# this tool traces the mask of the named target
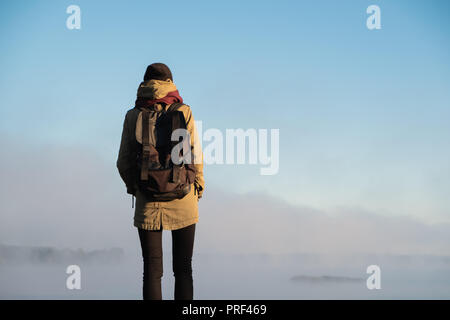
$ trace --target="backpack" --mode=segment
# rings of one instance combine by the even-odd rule
[[[194,182],[196,171],[193,160],[192,145],[187,155],[183,155],[183,151],[181,147],[179,154],[183,160],[179,165],[172,161],[171,153],[174,147],[182,141],[182,137],[177,141],[171,141],[172,132],[177,129],[187,129],[186,123],[183,112],[177,110],[184,104],[180,103],[172,103],[167,110],[156,110],[151,107],[141,108],[142,116],[142,145],[137,141],[136,173],[138,189],[152,201],[169,201],[182,198],[190,192],[191,186]]]

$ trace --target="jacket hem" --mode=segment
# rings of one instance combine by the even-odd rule
[[[194,217],[196,218],[189,219],[177,224],[171,224],[168,226],[161,223],[163,231],[164,230],[175,230],[183,228],[198,222],[198,217]],[[144,223],[134,220],[134,227],[145,230],[160,230],[160,226],[149,223]]]

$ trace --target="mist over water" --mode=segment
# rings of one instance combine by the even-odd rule
[[[343,207],[334,212],[306,206],[293,206],[266,194],[257,193],[239,194],[224,190],[210,184],[200,203],[200,219],[196,229],[193,263],[194,299],[441,299],[450,297],[450,228],[448,224],[427,224],[405,215],[383,216],[364,208]],[[83,148],[52,145],[38,147],[1,139],[1,148],[10,151],[0,158],[0,216],[0,299],[141,299],[142,266],[140,247],[137,231],[132,225],[133,210],[113,163],[106,163],[89,150]],[[171,262],[171,232],[163,231],[164,269],[163,284],[163,299],[173,299],[173,276]],[[66,285],[66,267],[73,264],[81,266],[81,290],[67,290]],[[367,266],[376,264],[381,267],[381,290],[368,290],[365,283]]]
[[[431,256],[363,255],[275,254],[226,254],[193,253],[194,299],[446,299],[450,298],[449,283],[450,257]],[[22,257],[6,260],[3,255],[0,266],[0,299],[141,299],[142,266],[140,252],[128,252],[101,250],[82,256],[71,256],[57,257],[66,250],[55,250],[55,260],[46,260],[26,259]],[[173,299],[174,280],[171,265],[171,252],[165,247],[164,258],[164,273],[162,281],[163,299]],[[81,290],[70,290],[66,288],[66,267],[71,264],[78,264],[81,269]],[[375,263],[381,267],[381,290],[368,290],[366,286],[366,267]],[[48,251],[47,247],[40,250]]]

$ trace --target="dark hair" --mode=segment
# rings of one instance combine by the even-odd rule
[[[168,66],[162,63],[153,63],[147,67],[144,77],[144,81],[147,81],[152,79],[157,80],[161,80],[165,81],[165,80],[169,79],[173,82],[172,74]]]

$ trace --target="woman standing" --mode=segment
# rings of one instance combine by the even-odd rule
[[[195,229],[198,218],[198,201],[202,196],[204,188],[202,153],[193,115],[190,107],[184,104],[174,83],[170,69],[163,63],[155,63],[148,66],[143,80],[138,89],[135,107],[127,112],[124,122],[121,143],[117,163],[117,167],[122,178],[126,185],[128,193],[136,197],[136,205],[134,219],[134,226],[138,228],[138,232],[141,245],[144,266],[143,279],[143,298],[155,300],[162,299],[161,286],[161,280],[163,273],[162,230],[172,230],[172,239],[173,269],[175,280],[174,296],[175,300],[193,300],[192,260]],[[142,148],[143,138],[143,118],[142,112],[143,108],[150,108],[157,111],[166,111],[173,105],[177,104],[177,110],[183,113],[186,128],[189,133],[194,158],[195,178],[188,191],[183,197],[167,201],[159,201],[152,198],[139,186],[136,165],[137,160],[136,150]]]

